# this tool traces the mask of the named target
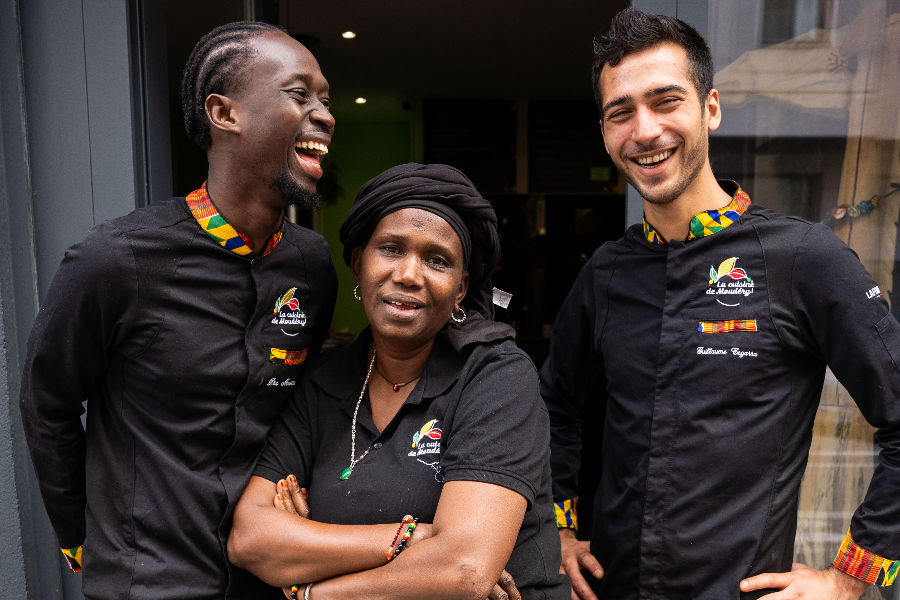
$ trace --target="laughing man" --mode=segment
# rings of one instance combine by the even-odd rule
[[[335,122],[328,109],[328,85],[310,51],[280,30],[260,23],[245,22],[218,27],[199,41],[185,68],[182,95],[187,134],[208,153],[209,180],[185,198],[173,198],[99,225],[67,252],[43,303],[29,341],[20,405],[27,438],[45,504],[62,549],[74,571],[83,569],[83,589],[86,599],[165,599],[279,598],[282,594],[229,564],[225,552],[232,511],[245,486],[269,430],[298,378],[307,354],[319,350],[331,321],[337,283],[327,244],[319,235],[284,220],[285,209],[292,203],[306,209],[317,205],[316,184],[322,173],[319,162],[331,139]],[[87,399],[87,431],[79,420]]]

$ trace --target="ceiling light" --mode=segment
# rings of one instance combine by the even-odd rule
[[[358,104],[364,104],[366,103],[366,99],[367,98],[359,97],[354,101]]]
[[[342,37],[345,39],[352,39],[356,37],[356,33],[352,31],[346,31],[342,33]]]

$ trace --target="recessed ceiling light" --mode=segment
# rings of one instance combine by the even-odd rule
[[[367,98],[359,97],[354,101],[358,104],[364,104],[366,103],[366,99]]]
[[[356,37],[356,33],[352,31],[346,31],[342,33],[342,37],[345,39],[352,39]]]

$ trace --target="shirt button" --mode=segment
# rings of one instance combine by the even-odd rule
[[[378,442],[373,444],[373,448],[376,449],[376,450],[381,448],[382,447],[382,443]]]

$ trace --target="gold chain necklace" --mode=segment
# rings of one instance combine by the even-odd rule
[[[373,348],[373,354],[362,389],[360,393],[358,401],[356,405],[353,417],[351,431],[351,459],[349,467],[345,468],[340,475],[340,480],[346,480],[351,475],[354,468],[368,453],[371,447],[366,450],[357,460],[355,457],[355,448],[356,428],[358,411],[360,407],[375,361],[376,352]]]

